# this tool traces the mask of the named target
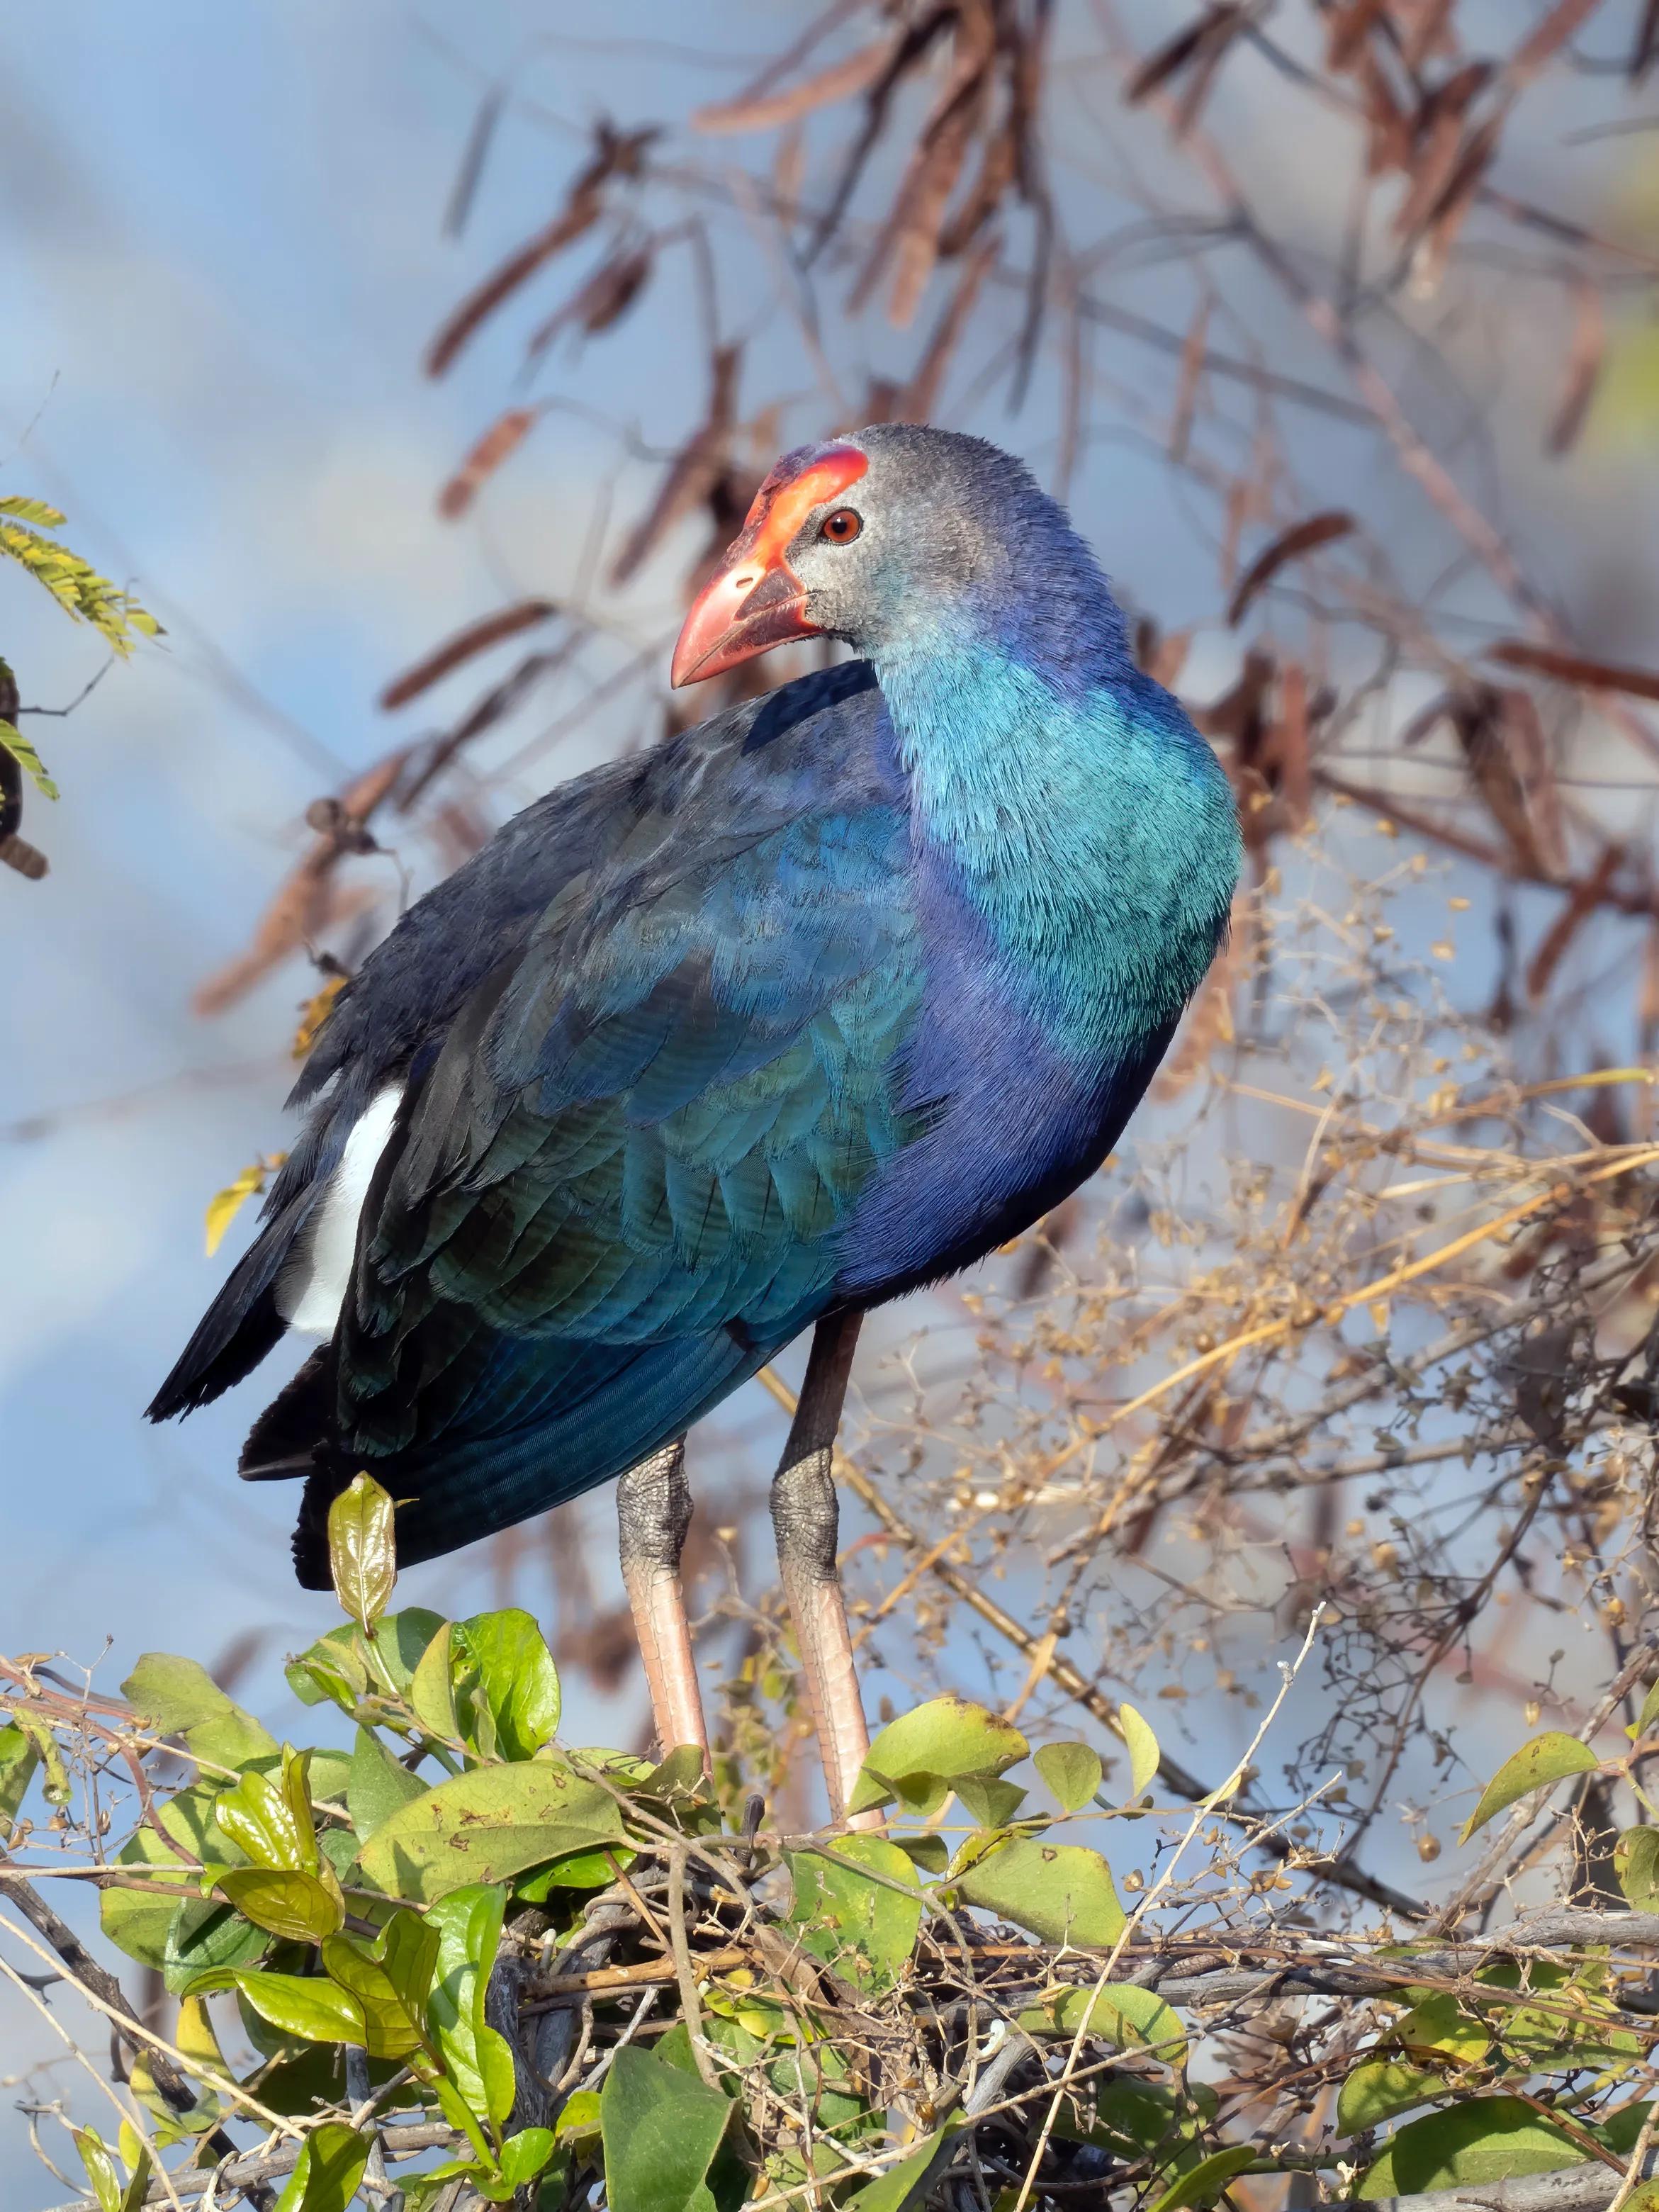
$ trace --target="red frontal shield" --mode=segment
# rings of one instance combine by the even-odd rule
[[[805,613],[805,592],[787,563],[787,550],[813,508],[836,497],[866,472],[868,458],[853,445],[836,443],[787,457],[776,465],[760,488],[738,538],[689,611],[675,648],[671,673],[675,688],[714,676],[780,644],[817,634]]]

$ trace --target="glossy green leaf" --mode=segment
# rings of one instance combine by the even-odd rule
[[[555,2140],[552,2130],[545,2128],[525,2128],[503,2142],[499,2161],[502,2180],[520,2187],[535,2179],[545,2167],[553,2153]]]
[[[872,1991],[895,1984],[915,1943],[924,1908],[911,1862],[895,1844],[878,1835],[855,1834],[838,1838],[830,1846],[787,1856],[795,1897],[789,1920],[804,1948],[850,1982]]]
[[[223,1692],[197,1662],[171,1654],[151,1652],[142,1655],[121,1690],[142,1721],[159,1735],[182,1735],[192,1755],[214,1765],[235,1771],[257,1756],[276,1753],[277,1745],[266,1729]]]
[[[1181,2208],[1193,2208],[1198,2212],[1215,2203],[1231,2179],[1254,2161],[1257,2153],[1252,2145],[1235,2145],[1218,2150],[1188,2167],[1155,2201],[1149,2212],[1181,2212]]]
[[[95,2128],[74,2128],[73,2138],[100,2212],[122,2212],[124,2185],[113,2159]]]
[[[1006,1844],[980,1858],[960,1877],[957,1886],[966,1902],[985,1908],[1045,1941],[1083,1947],[1110,1947],[1122,1932],[1126,1922],[1109,1867],[1098,1853],[1077,1846],[1056,1845],[1040,1839],[1021,1838]]]
[[[450,1742],[459,1740],[460,1729],[455,1704],[452,1665],[453,1632],[452,1624],[444,1622],[428,1644],[412,1675],[407,1698],[423,1727],[434,1736]]]
[[[1518,2098],[1497,2096],[1468,2098],[1406,2124],[1391,2139],[1359,2182],[1356,2196],[1364,2203],[1391,2196],[1487,2185],[1516,2176],[1582,2164],[1587,2154]]]
[[[222,1875],[217,1887],[238,1911],[258,1928],[283,1939],[317,1944],[343,1926],[343,1899],[332,1869],[324,1861],[318,1873],[261,1868],[235,1869]]]
[[[310,2042],[340,2042],[364,2047],[367,2040],[365,2016],[355,1996],[328,1978],[300,1976],[249,1968],[215,1969],[199,1978],[191,1994],[204,1994],[215,1988],[234,1984],[261,2019],[287,2036]]]
[[[39,1753],[31,1738],[14,1723],[0,1728],[0,1843],[8,1843],[19,1810],[39,1763]]]
[[[397,1575],[393,1504],[388,1493],[368,1474],[361,1471],[330,1504],[327,1525],[331,1577],[340,1607],[366,1631],[372,1631],[388,1605]]]
[[[1466,1841],[1493,1816],[1532,1791],[1551,1785],[1570,1776],[1596,1770],[1601,1762],[1584,1743],[1559,1731],[1547,1731],[1532,1740],[1505,1762],[1487,1784],[1475,1808],[1462,1831],[1460,1841]]]
[[[393,1894],[427,1903],[473,1882],[500,1881],[545,1860],[625,1840],[617,1802],[597,1784],[582,1781],[561,1762],[540,1759],[516,1765],[486,1767],[452,1778],[403,1808],[381,1824],[361,1855],[361,1864],[373,1882]]]
[[[389,1816],[425,1793],[428,1785],[404,1765],[370,1730],[360,1727],[356,1734],[347,1787],[347,1804],[355,1833],[360,1843],[367,1843]]]
[[[927,1816],[942,1807],[956,1779],[966,1776],[997,1778],[1028,1752],[1028,1743],[1019,1730],[985,1708],[953,1695],[930,1701],[883,1728],[872,1744],[855,1787],[849,1809],[857,1812],[898,1800],[909,1810]]]
[[[186,1989],[204,1972],[213,1968],[252,1965],[270,1947],[270,1936],[226,1902],[191,1896],[178,1907],[168,1924],[161,1964],[167,1989],[176,1994]]]
[[[635,2045],[617,2052],[599,2099],[609,2212],[687,2212],[708,2196],[704,2183],[733,2108],[730,2099]]]
[[[1154,1731],[1135,1707],[1126,1703],[1119,1706],[1118,1718],[1131,1764],[1130,1784],[1127,1802],[1133,1802],[1148,1789],[1158,1771],[1162,1753]]]
[[[554,1735],[562,1710],[559,1681],[550,1653],[533,1617],[518,1607],[472,1616],[454,1626],[451,1662],[459,1717],[464,1703],[471,1707],[471,1726],[463,1719],[462,1733],[484,1755],[514,1761],[526,1760]]]
[[[329,1977],[355,2000],[365,2023],[366,2047],[370,2058],[404,2059],[424,2044],[427,2004],[440,1947],[439,1932],[413,1911],[395,1911],[373,1943],[346,1935],[329,1936],[321,1945],[322,1960]]]
[[[1638,1741],[1659,1723],[1659,1677],[1646,1691],[1636,1723],[1626,1731],[1632,1741]]]
[[[1480,2063],[1488,2057],[1491,2045],[1491,2028],[1472,2016],[1468,2009],[1450,1993],[1432,1993],[1395,2022],[1390,2039],[1409,2052],[1440,2052],[1458,2063],[1467,2065]]]
[[[1444,2075],[1401,2060],[1370,2059],[1357,2067],[1344,2081],[1338,2095],[1337,2127],[1341,2135],[1354,2135],[1433,2100],[1449,2087]]]
[[[498,2128],[504,2125],[513,2109],[516,2088],[513,2053],[505,2038],[486,2022],[483,2008],[488,1981],[497,1954],[505,1905],[505,1891],[495,1886],[475,1885],[453,1892],[428,1909],[425,1924],[436,1931],[438,1944],[434,1977],[428,2001],[428,2020],[451,2080],[471,2109]]]
[[[1074,1812],[1091,1802],[1103,1784],[1103,1761],[1091,1747],[1079,1741],[1044,1745],[1035,1753],[1034,1763],[1043,1783],[1065,1812]]]
[[[370,2150],[369,2139],[339,2122],[325,2122],[307,2136],[293,2172],[277,2203],[276,2212],[348,2212],[366,2169]]]
[[[316,1873],[319,1862],[308,1793],[309,1755],[284,1747],[279,1781],[253,1769],[245,1772],[236,1784],[217,1796],[213,1812],[219,1830],[240,1848],[254,1867]]]
[[[1154,1991],[1127,1984],[1109,1984],[1100,1989],[1074,1988],[1050,1991],[1040,2004],[1020,2013],[1017,2024],[1029,2033],[1075,2037],[1080,2031],[1108,2039],[1125,2051],[1146,2051],[1166,2064],[1183,2064],[1187,2045],[1184,2028],[1177,2014]]]
[[[1659,1911],[1659,1829],[1646,1827],[1629,1830],[1620,1836],[1614,1851],[1614,1870],[1628,1904],[1634,1911]]]

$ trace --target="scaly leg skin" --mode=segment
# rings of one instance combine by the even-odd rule
[[[623,1578],[646,1670],[656,1733],[664,1754],[687,1742],[698,1745],[708,1766],[708,1737],[697,1681],[679,1565],[693,1507],[684,1468],[684,1443],[676,1442],[623,1474],[617,1486],[621,1557]]]
[[[770,1498],[783,1590],[790,1610],[815,1723],[833,1821],[847,1820],[847,1807],[869,1741],[853,1658],[851,1642],[837,1563],[838,1506],[831,1470],[832,1455],[861,1318],[857,1314],[826,1319],[816,1329],[803,1390]],[[879,1826],[880,1813],[866,1812],[847,1821],[850,1827]]]

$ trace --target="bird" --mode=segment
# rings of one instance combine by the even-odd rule
[[[252,1426],[239,1468],[247,1479],[303,1478],[294,1558],[301,1585],[328,1587],[327,1508],[361,1470],[392,1494],[400,1563],[439,1557],[614,1479],[623,1571],[661,1746],[709,1747],[678,1571],[692,1507],[683,1462],[687,1431],[810,1328],[807,1374],[770,1498],[781,1571],[835,1820],[844,1820],[868,1741],[839,1577],[832,1453],[863,1315],[974,1263],[1039,1220],[1109,1155],[1226,935],[1242,849],[1228,776],[1177,702],[1137,666],[1124,617],[1090,545],[1018,459],[979,438],[933,426],[879,424],[787,453],[763,481],[740,533],[690,606],[672,659],[674,686],[704,681],[795,640],[840,639],[854,653],[553,788],[406,912],[338,993],[292,1091],[305,1127],[268,1194],[262,1224],[148,1410],[159,1421],[200,1407],[247,1375],[290,1330],[322,1340]]]

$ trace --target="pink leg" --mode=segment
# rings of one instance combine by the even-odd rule
[[[683,1464],[683,1443],[676,1443],[627,1472],[617,1483],[620,1553],[624,1583],[643,1658],[657,1735],[664,1754],[686,1742],[699,1746],[708,1764],[708,1743],[678,1567],[692,1510]]]
[[[770,1497],[783,1590],[791,1613],[819,1743],[832,1819],[842,1820],[868,1744],[837,1562],[838,1507],[830,1467],[861,1316],[853,1314],[818,1324],[795,1418]],[[854,1816],[854,1826],[879,1826],[879,1814]]]

